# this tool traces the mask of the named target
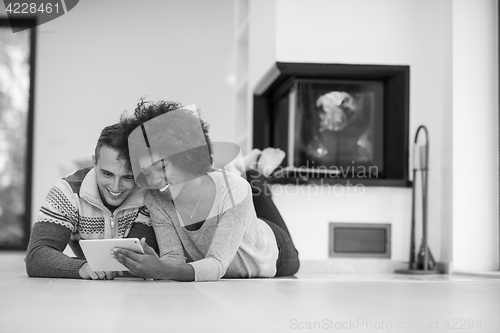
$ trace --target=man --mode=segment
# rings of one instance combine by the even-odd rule
[[[118,272],[95,272],[91,270],[78,243],[80,239],[119,238],[146,238],[146,242],[156,250],[158,248],[148,212],[143,204],[144,191],[136,186],[130,164],[127,144],[122,125],[116,124],[103,129],[97,143],[93,160],[93,166],[78,170],[56,183],[49,192],[39,212],[37,220],[33,226],[25,260],[27,274],[32,277],[77,278],[98,280],[114,278]],[[72,258],[62,253],[69,244],[77,258]]]

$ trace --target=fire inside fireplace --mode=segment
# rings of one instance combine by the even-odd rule
[[[310,80],[299,80],[295,81],[294,86],[290,92],[290,100],[294,102],[289,104],[289,121],[293,124],[289,131],[288,165],[296,169],[303,168],[313,172],[323,172],[332,175],[350,174],[354,173],[359,177],[378,177],[378,173],[383,173],[383,86],[382,82],[372,81]]]

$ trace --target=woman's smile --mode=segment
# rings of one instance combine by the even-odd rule
[[[167,184],[160,188],[159,191],[162,192],[166,191],[169,187],[170,184],[168,182]]]

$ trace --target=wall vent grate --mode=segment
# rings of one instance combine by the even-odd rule
[[[391,224],[385,223],[341,223],[331,222],[329,225],[329,257],[389,258],[391,257]]]

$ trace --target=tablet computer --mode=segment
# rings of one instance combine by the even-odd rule
[[[122,238],[120,239],[106,239],[84,240],[80,240],[80,244],[87,261],[92,271],[128,271],[128,269],[112,256],[111,251],[114,248],[124,248],[138,253],[145,254],[138,238]]]

